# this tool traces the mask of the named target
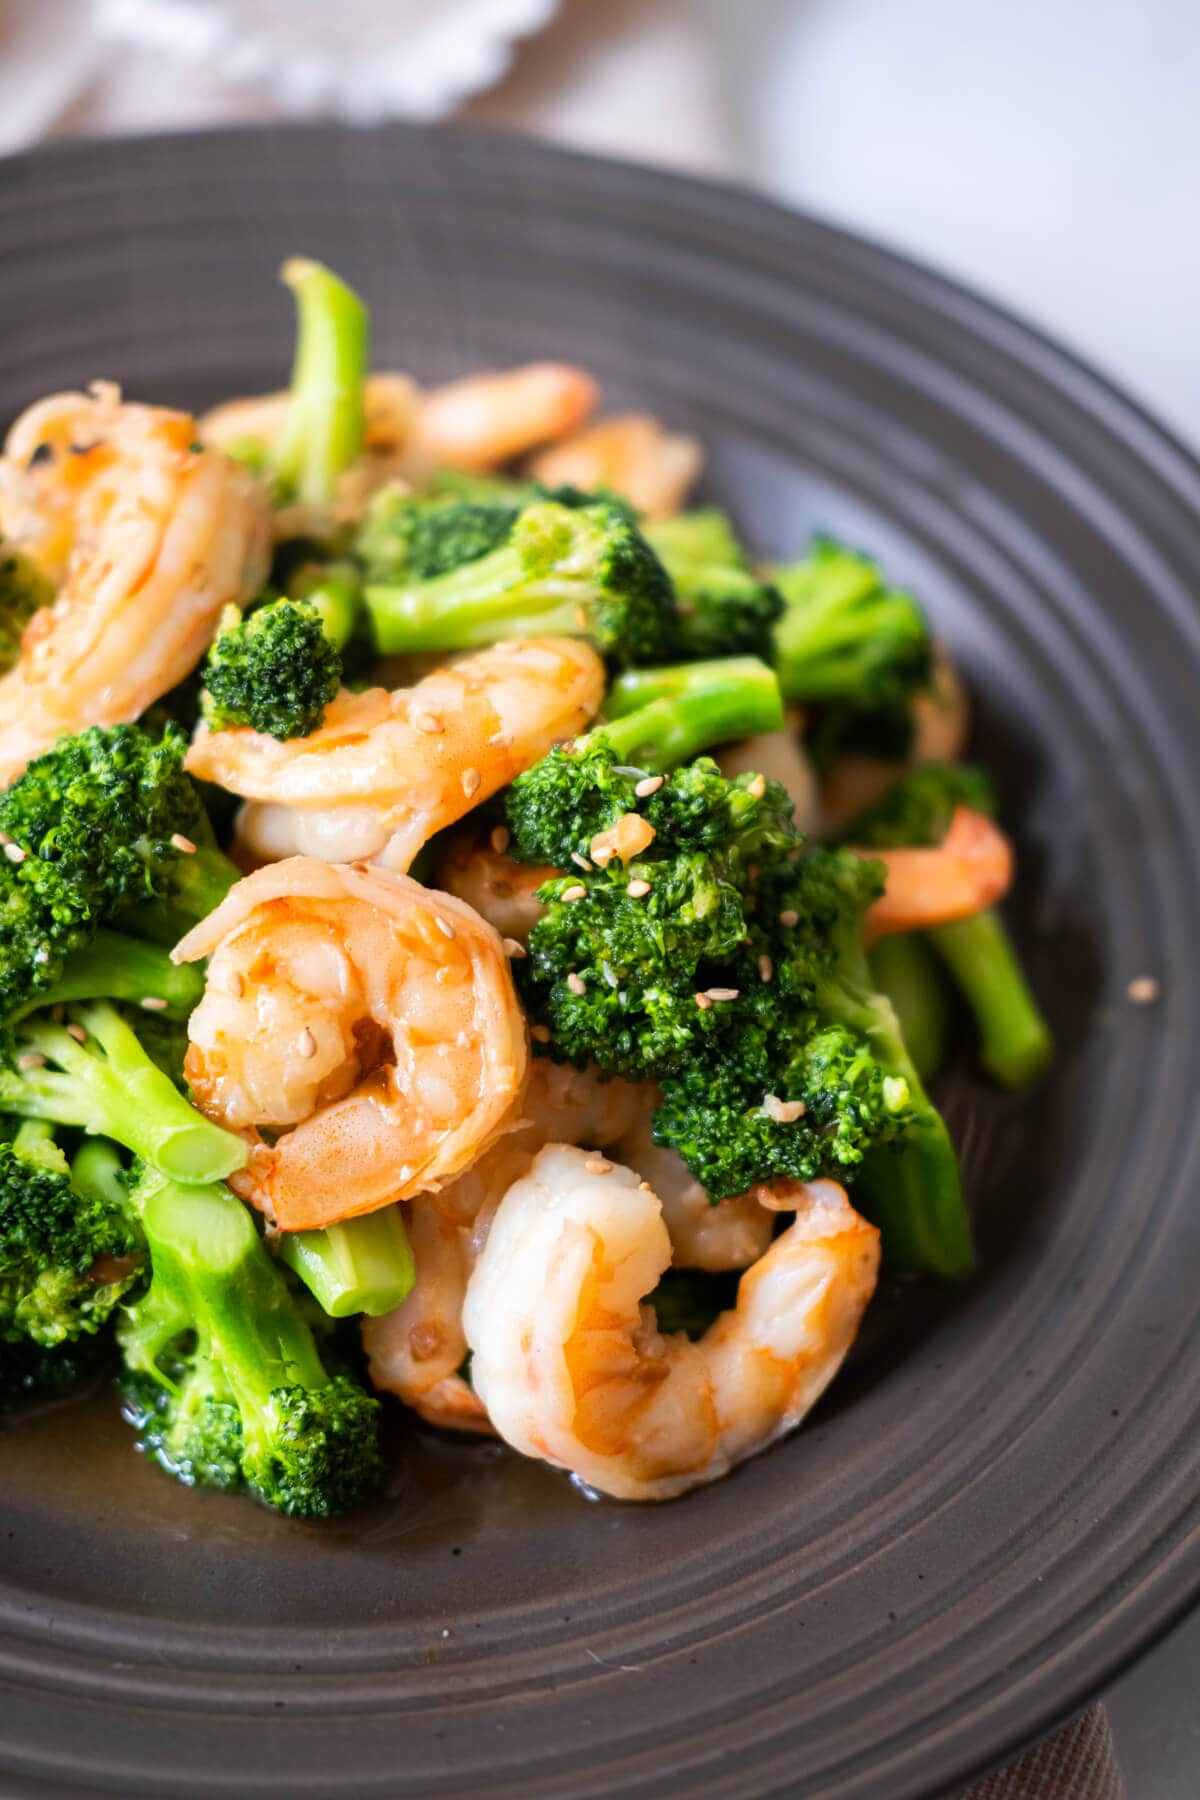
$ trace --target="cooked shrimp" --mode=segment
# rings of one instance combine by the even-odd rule
[[[663,517],[678,511],[699,475],[703,464],[703,451],[696,438],[667,432],[657,419],[641,413],[607,418],[538,453],[530,462],[530,473],[549,487],[570,483],[586,489],[601,487],[618,492],[649,517]]]
[[[248,799],[237,826],[238,845],[249,860],[266,861],[298,853],[330,861],[373,860],[403,871],[428,838],[487,799],[548,751],[555,740],[575,735],[596,712],[604,689],[604,666],[593,650],[579,640],[551,638],[503,642],[437,671],[411,689],[338,694],[317,732],[283,742],[245,729],[212,732],[202,725],[186,761],[190,771]]]
[[[643,1108],[632,1129],[611,1143],[614,1154],[648,1181],[661,1203],[663,1221],[669,1234],[674,1266],[712,1271],[743,1270],[764,1254],[771,1240],[774,1223],[771,1214],[752,1193],[714,1203],[674,1149],[654,1143],[650,1108]],[[659,1098],[651,1090],[650,1106]]]
[[[699,1342],[658,1333],[652,1306],[642,1304],[670,1263],[670,1245],[657,1196],[633,1171],[560,1144],[545,1148],[501,1201],[468,1286],[463,1321],[472,1360],[472,1382],[500,1435],[516,1449],[569,1470],[602,1492],[624,1499],[665,1499],[718,1477],[795,1426],[832,1379],[853,1339],[877,1279],[878,1233],[853,1210],[839,1186],[819,1181],[795,1195],[796,1219],[741,1279],[736,1308],[721,1315]]]
[[[294,858],[246,877],[172,953],[178,962],[210,957],[205,996],[190,1018],[186,1072],[197,1102],[209,1116],[246,1137],[253,1147],[236,1189],[285,1230],[316,1227],[442,1186],[475,1161],[504,1129],[521,1096],[526,1072],[526,1027],[497,934],[463,903],[382,869]]]
[[[603,1081],[595,1070],[581,1070],[539,1059],[532,1064],[517,1127],[501,1138],[473,1167],[437,1194],[417,1196],[408,1209],[409,1233],[416,1269],[416,1281],[402,1305],[388,1315],[364,1321],[363,1340],[375,1385],[397,1395],[432,1423],[463,1429],[490,1430],[485,1408],[457,1373],[468,1350],[461,1323],[467,1283],[497,1205],[509,1186],[527,1171],[538,1150],[553,1138],[565,1137],[601,1148],[628,1133],[646,1104],[644,1089],[622,1080]]]
[[[486,472],[536,447],[575,431],[594,409],[598,395],[597,384],[587,372],[570,365],[542,361],[504,371],[475,373],[422,394],[415,431],[415,447],[434,464]]]
[[[989,818],[966,807],[957,807],[943,842],[937,847],[872,850],[860,852],[885,864],[886,886],[883,895],[870,906],[865,919],[868,943],[882,936],[948,923],[981,912],[999,900],[1011,885],[1014,858],[1009,840]]]
[[[25,631],[19,663],[0,681],[0,783],[7,783],[63,732],[132,720],[189,673],[210,641],[223,605],[250,597],[266,576],[269,534],[266,503],[250,481],[218,452],[197,448],[195,421],[185,413],[121,402],[117,388],[98,383],[90,392],[57,394],[28,409],[11,429],[0,469],[0,535],[14,541],[61,590],[54,604],[37,613]]]
[[[799,735],[800,726],[799,715],[791,713],[783,730],[747,737],[716,752],[716,759],[723,774],[730,779],[741,773],[761,773],[781,784],[794,804],[797,828],[806,832],[817,831],[820,820],[820,803],[816,777]]]
[[[437,884],[470,905],[508,940],[523,946],[544,909],[535,897],[538,887],[562,872],[551,865],[521,864],[496,846],[508,842],[504,828],[497,828],[490,841],[479,842],[466,833],[453,839],[437,866]]]
[[[842,757],[834,764],[822,784],[820,797],[825,829],[833,833],[875,804],[914,765],[956,760],[962,754],[970,724],[968,697],[962,680],[943,645],[935,647],[931,688],[915,696],[910,710],[914,728],[912,749],[909,764],[858,754]]]

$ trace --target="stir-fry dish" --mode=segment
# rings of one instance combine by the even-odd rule
[[[381,1482],[381,1395],[441,1428],[490,1434],[620,1500],[666,1499],[718,1477],[798,1425],[840,1368],[884,1268],[951,1279],[971,1269],[972,1237],[954,1147],[928,1088],[964,1019],[989,1076],[1015,1090],[1045,1068],[1051,1040],[998,911],[1014,871],[985,772],[960,762],[967,726],[963,690],[919,603],[859,551],[820,537],[780,567],[760,563],[716,506],[687,507],[703,450],[647,415],[597,416],[598,384],[583,370],[546,362],[423,389],[403,374],[368,374],[368,314],[352,290],[317,262],[285,266],[298,314],[291,389],[223,405],[201,418],[127,399],[107,382],[35,403],[12,425],[0,470],[0,1402],[6,1415],[116,1378],[133,1443],[182,1483],[247,1493],[287,1514],[324,1517],[360,1504]]]

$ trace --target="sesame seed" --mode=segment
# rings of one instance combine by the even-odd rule
[[[580,996],[586,993],[586,982],[576,972],[572,971],[567,975],[567,986],[573,995]]]
[[[27,852],[19,844],[9,841],[4,844],[4,854],[14,865],[21,865],[27,858]]]
[[[643,1180],[638,1183],[638,1191],[649,1193],[653,1193],[653,1188],[649,1182]]]
[[[660,775],[653,775],[644,778],[637,783],[634,789],[635,795],[639,798],[647,798],[656,792],[664,783],[664,777]]]
[[[1159,999],[1160,985],[1155,977],[1148,975],[1133,978],[1128,984],[1126,990],[1127,998],[1134,1004],[1143,1005],[1152,1004]]]
[[[581,854],[574,851],[571,854],[571,859],[578,867],[587,872],[592,872],[594,868],[594,864]]]
[[[756,800],[762,799],[765,794],[765,777],[758,772],[747,785],[747,793]]]
[[[649,881],[637,878],[627,883],[626,892],[630,897],[637,898],[642,897],[651,891],[651,885]]]
[[[143,998],[138,1002],[141,1009],[153,1012],[166,1011],[168,1007],[168,1001],[162,997],[148,996]]]
[[[527,950],[519,941],[506,936],[502,941],[502,945],[507,957],[513,960],[518,960],[526,958]]]
[[[72,1022],[66,1026],[67,1033],[79,1043],[83,1044],[87,1042],[88,1035],[85,1029],[79,1024]]]
[[[46,1057],[40,1053],[34,1052],[21,1053],[17,1060],[17,1065],[20,1070],[29,1070],[44,1066],[46,1062]]]
[[[496,854],[501,855],[507,851],[511,840],[511,833],[506,826],[501,825],[494,828],[490,835],[490,843],[493,850]]]
[[[773,979],[774,967],[771,957],[765,953],[758,957],[758,970],[761,981],[768,984]]]
[[[438,735],[444,731],[444,723],[440,716],[428,711],[418,708],[413,710],[410,716],[413,726],[423,733],[430,735]]]
[[[197,850],[196,844],[182,833],[176,832],[171,835],[169,840],[173,847],[184,854],[195,854]]]
[[[606,1174],[612,1171],[613,1165],[603,1157],[592,1157],[585,1162],[585,1171],[592,1175],[599,1175]]]
[[[708,998],[715,1002],[733,1001],[739,997],[740,990],[736,988],[714,986],[707,990]]]
[[[712,1002],[708,994],[704,992],[698,992],[694,996],[698,1008],[702,1011],[711,1010]]]
[[[602,846],[593,850],[594,863],[604,869],[616,854],[615,846]]]
[[[296,1050],[302,1058],[309,1059],[316,1055],[317,1047],[316,1041],[312,1032],[307,1026],[301,1030],[296,1042]]]
[[[471,799],[478,790],[481,784],[481,776],[479,770],[472,767],[464,770],[461,775],[461,786],[466,797]]]
[[[455,927],[441,915],[435,915],[435,923],[440,932],[449,940],[454,940],[457,935]]]
[[[490,745],[498,747],[510,747],[513,741],[512,734],[502,729],[493,734],[488,741]]]
[[[763,1114],[775,1122],[791,1124],[804,1116],[807,1110],[806,1104],[803,1100],[783,1101],[777,1095],[769,1094],[764,1097],[761,1110]]]
[[[602,974],[607,984],[611,987],[615,989],[619,987],[619,980],[608,961],[602,959],[601,966]]]
[[[225,981],[226,991],[233,997],[238,998],[242,997],[245,991],[245,980],[241,973],[235,969],[228,971]]]
[[[781,925],[787,929],[792,929],[797,925],[799,916],[797,911],[790,909],[785,909],[779,913],[778,918]]]
[[[531,1032],[531,1036],[535,1041],[545,1044],[550,1042],[551,1036],[549,1028],[544,1025],[539,1024],[532,1027]]]
[[[587,889],[583,884],[575,884],[563,891],[561,898],[564,902],[574,902],[586,897]]]

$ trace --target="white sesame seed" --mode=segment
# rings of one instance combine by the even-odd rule
[[[649,1193],[653,1193],[653,1188],[649,1182],[643,1180],[638,1183],[638,1191]]]
[[[4,854],[14,865],[21,865],[27,858],[27,852],[19,844],[9,841],[4,844]]]
[[[765,794],[765,777],[759,772],[747,785],[747,791],[754,799],[762,799]]]
[[[616,854],[615,846],[603,846],[593,850],[594,863],[604,869]]]
[[[1134,1004],[1142,1005],[1153,1004],[1160,996],[1160,984],[1155,977],[1148,975],[1133,978],[1128,984],[1126,990],[1127,998]]]
[[[601,965],[602,973],[607,985],[615,989],[619,987],[619,981],[617,976],[610,965],[607,960],[602,960]]]
[[[227,972],[224,983],[226,992],[233,997],[238,998],[242,997],[245,991],[245,979],[237,969],[232,969]]]
[[[502,729],[493,734],[488,741],[490,746],[503,747],[510,747],[513,741],[512,734]]]
[[[592,872],[594,868],[594,864],[581,854],[573,851],[571,854],[571,860],[581,869],[587,872]]]
[[[544,1025],[539,1024],[532,1027],[531,1032],[531,1037],[536,1041],[544,1044],[550,1042],[551,1034],[549,1028]]]
[[[804,1116],[807,1110],[804,1100],[784,1101],[775,1095],[769,1094],[764,1097],[761,1110],[763,1114],[775,1122],[791,1124]]]
[[[444,723],[440,716],[426,710],[418,708],[413,710],[410,716],[413,726],[418,730],[427,735],[438,735],[444,731]]]
[[[316,1055],[317,1047],[316,1040],[310,1028],[304,1027],[301,1031],[296,1041],[296,1050],[302,1058],[309,1059]]]
[[[467,798],[473,797],[481,785],[481,776],[479,770],[472,767],[463,770],[460,778],[463,791]]]
[[[586,897],[587,889],[583,884],[575,884],[563,891],[561,898],[564,902],[574,902]]]
[[[626,889],[627,895],[634,898],[642,897],[651,891],[651,885],[649,881],[640,878],[636,878],[628,883]]]
[[[740,994],[740,990],[736,988],[714,986],[707,990],[708,997],[711,1001],[720,1002],[736,1000]]]
[[[81,1044],[87,1043],[88,1034],[85,1029],[79,1024],[72,1022],[66,1026],[66,1030],[71,1037]]]
[[[665,778],[661,775],[653,775],[644,778],[635,785],[634,792],[638,798],[647,798],[656,792],[664,783]]]
[[[758,959],[758,970],[761,981],[768,984],[773,979],[774,969],[773,961],[768,954],[761,954]]]
[[[600,1175],[612,1172],[613,1164],[602,1157],[588,1158],[585,1164],[585,1171],[592,1175]]]
[[[455,940],[457,935],[456,929],[451,922],[440,915],[435,915],[435,923],[439,931],[449,940]]]
[[[507,957],[513,960],[518,960],[526,958],[527,950],[519,941],[506,936],[502,941],[502,945]]]
[[[798,912],[792,909],[785,909],[778,914],[779,922],[785,929],[792,929],[798,924]]]
[[[44,1066],[46,1062],[46,1057],[40,1053],[34,1052],[21,1053],[17,1060],[18,1069],[25,1071]]]
[[[697,992],[694,996],[697,1007],[702,1011],[711,1010],[712,1002],[708,994],[704,992]]]
[[[511,833],[506,826],[501,825],[494,828],[490,835],[490,843],[494,852],[499,855],[503,855],[508,849],[511,839]]]
[[[152,1012],[158,1012],[167,1010],[168,1006],[167,1000],[160,997],[148,996],[143,998],[138,1002],[141,1009]]]
[[[580,996],[586,993],[586,983],[576,972],[572,971],[567,975],[567,986],[573,995]]]
[[[176,832],[171,835],[169,842],[182,854],[195,854],[197,850],[196,844],[182,833]]]

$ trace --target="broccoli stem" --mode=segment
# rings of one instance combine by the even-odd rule
[[[906,933],[883,938],[871,948],[868,959],[872,979],[878,991],[891,1001],[913,1064],[922,1080],[930,1080],[944,1061],[949,1021],[949,1005],[945,982],[933,954],[919,934]]]
[[[399,1206],[390,1205],[371,1213],[342,1221],[325,1229],[283,1234],[280,1243],[280,1257],[303,1281],[328,1315],[338,1318],[359,1314],[375,1317],[394,1310],[404,1300],[415,1282],[415,1265]]]
[[[614,683],[609,698],[610,715],[605,723],[576,742],[581,746],[602,737],[623,761],[648,770],[665,770],[689,760],[712,745],[783,728],[783,704],[773,672],[757,658],[743,657],[639,671]]]
[[[969,1003],[979,1032],[982,1062],[987,1070],[1004,1085],[1016,1089],[1033,1080],[1046,1066],[1054,1050],[1050,1030],[1028,985],[1005,926],[996,910],[989,910],[931,930],[927,935]]]
[[[580,583],[553,572],[541,577],[531,576],[518,549],[507,542],[472,562],[458,566],[443,575],[407,586],[368,585],[365,593],[378,652],[478,649],[507,638],[580,634]]]
[[[70,1164],[72,1184],[84,1198],[129,1209],[130,1197],[121,1160],[114,1144],[105,1139],[87,1138],[77,1150]]]
[[[82,1044],[64,1027],[37,1016],[20,1027],[18,1071],[0,1070],[0,1106],[23,1116],[47,1119],[113,1139],[175,1180],[208,1183],[243,1167],[248,1155],[245,1142],[207,1120],[182,1095],[167,1076],[150,1059],[132,1029],[111,1006],[99,1004],[73,1009],[71,1021],[83,1029],[86,1040]],[[20,1067],[31,1056],[44,1058],[46,1063]]]
[[[57,1003],[82,1002],[102,998],[136,1005],[148,997],[166,1002],[164,1010],[169,1017],[187,1017],[204,994],[204,973],[194,965],[175,965],[163,948],[125,934],[101,928],[90,943],[70,953],[57,980],[13,1014],[17,1018]]]
[[[287,598],[307,600],[320,614],[325,636],[335,649],[343,649],[355,632],[361,611],[362,589],[358,572],[351,563],[306,564],[288,584]]]
[[[323,504],[332,499],[338,475],[360,454],[364,436],[364,394],[368,357],[369,322],[365,307],[351,289],[322,264],[297,257],[285,262],[280,276],[296,297],[297,333],[288,416],[270,452],[270,467],[279,480],[305,504]]]
[[[241,872],[221,851],[213,847],[200,845],[194,853],[179,855],[173,872],[174,888],[170,898],[145,902],[121,914],[121,923],[140,936],[160,945],[172,946],[196,924],[214,910],[241,876]]]

